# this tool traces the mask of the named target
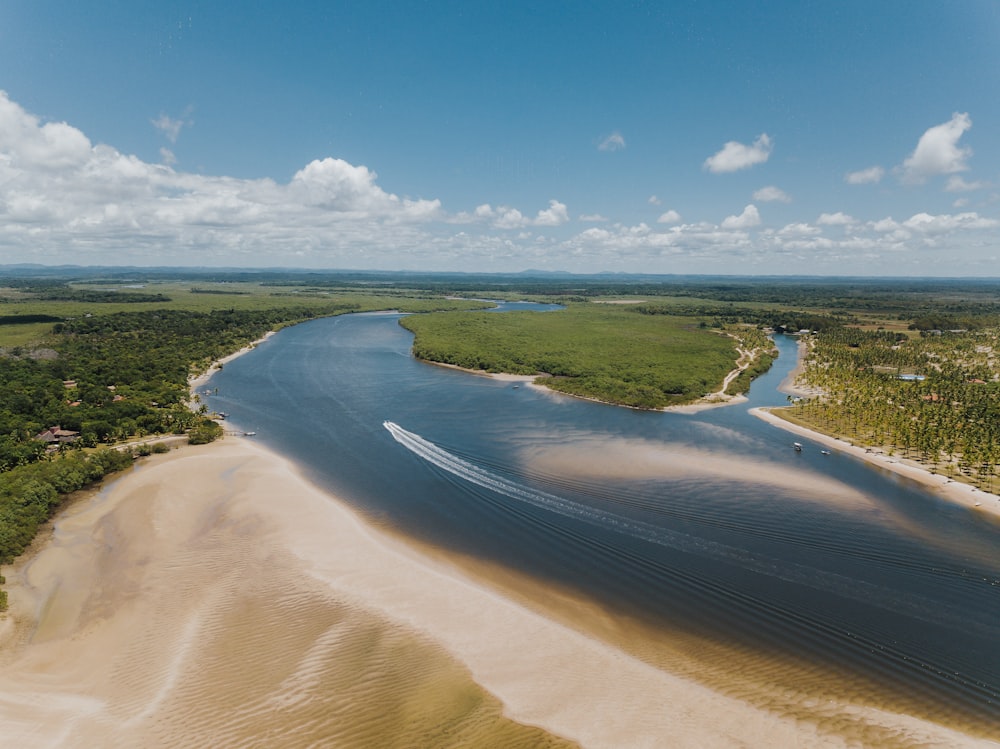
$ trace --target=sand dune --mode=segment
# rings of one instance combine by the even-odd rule
[[[6,747],[342,746],[347,747],[536,747],[545,746],[644,747],[817,746],[874,745],[866,736],[888,737],[900,745],[973,746],[974,740],[921,720],[841,703],[824,704],[812,714],[800,704],[783,711],[761,709],[649,664],[483,584],[442,553],[430,558],[367,524],[340,502],[306,483],[288,462],[245,441],[232,440],[156,457],[64,512],[43,548],[7,573],[12,601],[0,649],[0,734]]]

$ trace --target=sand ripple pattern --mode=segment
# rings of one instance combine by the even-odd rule
[[[248,506],[250,477],[232,473],[214,479],[195,468],[202,485],[181,480],[164,462],[158,470],[145,467],[129,478],[126,494],[106,492],[62,522],[54,544],[23,569],[24,586],[16,588],[21,616],[33,605],[41,616],[29,625],[30,642],[16,650],[0,677],[0,745],[9,747],[435,747],[568,747],[576,744],[504,717],[501,703],[475,683],[464,666],[428,638],[317,582],[271,519]],[[258,499],[280,504],[280,483]],[[69,582],[86,593],[59,602]],[[259,455],[236,460],[243,469]]]

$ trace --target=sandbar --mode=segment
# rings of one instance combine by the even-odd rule
[[[820,707],[824,722],[802,712],[764,710],[645,661],[501,592],[443,553],[429,555],[365,519],[342,501],[310,484],[292,463],[248,440],[229,437],[218,443],[155,455],[59,513],[48,540],[7,572],[13,621],[0,644],[0,719],[5,743],[18,747],[349,746],[459,746],[714,747],[858,745],[857,724],[872,725],[908,744],[982,746],[968,736],[917,718],[832,700]]]
[[[848,454],[868,463],[893,472],[916,482],[944,500],[960,504],[986,516],[1000,518],[1000,497],[937,473],[933,473],[918,462],[902,458],[897,455],[890,455],[877,448],[865,448],[835,437],[790,422],[773,413],[780,409],[752,408],[749,412],[775,426],[818,443],[832,450]]]
[[[1000,496],[933,472],[917,461],[890,454],[879,448],[868,448],[855,445],[845,440],[791,422],[778,415],[784,407],[772,408],[752,408],[749,412],[775,426],[818,443],[832,450],[848,454],[877,467],[888,470],[918,483],[946,501],[960,504],[986,516],[1000,519]],[[779,390],[790,395],[805,397],[822,396],[822,390],[802,385],[799,380],[807,353],[807,344],[801,339],[798,344],[798,356],[796,365],[779,386]]]

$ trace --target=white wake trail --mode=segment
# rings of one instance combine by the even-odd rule
[[[790,560],[778,560],[742,549],[619,515],[597,508],[589,507],[555,495],[518,484],[477,466],[451,453],[437,445],[387,420],[382,423],[396,441],[424,460],[470,483],[533,506],[607,530],[669,548],[736,565],[746,570],[897,612],[904,612],[913,617],[950,626],[957,624],[948,613],[919,595],[904,593],[862,580],[800,564]],[[972,627],[995,634],[998,626],[991,620],[971,621],[966,617],[960,624],[966,628]]]

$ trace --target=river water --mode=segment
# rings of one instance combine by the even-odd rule
[[[398,313],[330,317],[285,329],[214,375],[208,407],[229,413],[229,422],[297,462],[312,479],[386,527],[459,556],[473,557],[591,603],[602,611],[623,647],[651,661],[685,662],[702,681],[778,711],[835,693],[869,706],[919,715],[997,740],[1000,732],[1000,526],[939,499],[912,482],[837,453],[826,455],[806,439],[802,453],[792,451],[792,436],[746,413],[749,407],[786,404],[777,387],[795,363],[796,342],[781,336],[777,365],[753,384],[749,403],[690,414],[641,412],[560,396],[528,385],[482,377],[414,361],[410,353],[411,335],[398,325]]]

